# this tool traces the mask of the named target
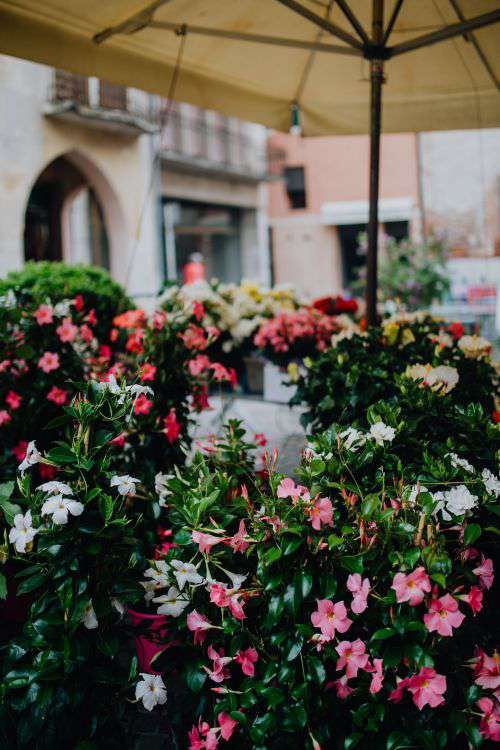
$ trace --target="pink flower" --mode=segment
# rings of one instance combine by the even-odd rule
[[[240,594],[233,594],[230,598],[229,603],[229,607],[230,611],[234,618],[241,621],[246,618],[244,611],[243,604],[240,600]]]
[[[356,573],[354,574],[350,574],[347,580],[347,588],[354,594],[351,606],[352,611],[357,614],[360,614],[366,610],[367,606],[367,600],[370,590],[370,582],[368,578],[362,580],[361,575]]]
[[[476,661],[475,670],[475,683],[486,689],[490,689],[495,690],[500,687],[500,654],[495,650],[492,657],[488,656],[484,651],[479,651],[479,655]]]
[[[324,525],[332,527],[333,525],[333,507],[329,498],[318,498],[309,509],[312,526],[315,530],[321,530],[321,526]]]
[[[188,367],[191,374],[196,377],[205,371],[210,367],[211,362],[208,356],[200,354],[193,359],[188,362]]]
[[[50,372],[59,368],[60,364],[59,357],[57,353],[46,351],[43,355],[38,362],[38,367],[48,374]]]
[[[217,683],[220,683],[229,678],[230,673],[226,665],[232,661],[232,657],[225,657],[223,648],[220,652],[215,651],[217,650],[210,645],[207,652],[209,657],[213,662],[212,669],[205,666],[203,668],[207,673],[211,680]]]
[[[80,330],[80,335],[84,342],[90,343],[93,340],[94,336],[93,332],[89,325],[85,323],[81,325]]]
[[[390,693],[389,698],[392,702],[399,703],[402,699],[404,690],[408,688],[410,682],[410,678],[405,678],[397,681],[396,688]]]
[[[181,425],[178,421],[175,408],[171,407],[169,414],[165,418],[164,422],[165,426],[165,433],[169,442],[172,444],[178,441],[181,430]]]
[[[230,715],[224,712],[218,714],[217,720],[221,729],[220,733],[222,738],[227,741],[230,739],[234,731],[238,724],[238,722],[230,717]]]
[[[458,597],[467,603],[468,603],[472,610],[474,614],[475,614],[481,611],[483,606],[483,593],[478,586],[473,585],[470,590],[468,594]]]
[[[330,599],[317,600],[318,610],[311,615],[311,621],[313,625],[321,630],[322,635],[329,640],[333,640],[336,630],[342,634],[347,631],[352,623],[347,617],[347,611],[343,601],[338,602],[334,604]]]
[[[373,674],[369,690],[371,694],[376,694],[382,689],[383,683],[383,659],[373,659],[373,666],[371,670]]]
[[[140,380],[143,382],[149,381],[153,381],[156,375],[157,367],[149,363],[144,363],[141,368],[140,373]]]
[[[74,324],[72,322],[71,318],[65,317],[62,322],[56,329],[56,331],[62,343],[67,343],[71,342],[75,339],[78,332],[78,327]]]
[[[137,415],[148,415],[151,410],[153,406],[153,401],[147,398],[146,394],[140,394],[137,398],[134,405],[134,413]]]
[[[41,304],[35,312],[34,315],[38,324],[38,325],[42,325],[49,324],[53,322],[53,306],[46,304]]]
[[[12,452],[16,458],[19,463],[23,461],[26,455],[28,446],[28,441],[24,440],[20,440],[17,444],[12,450]]]
[[[1,411],[0,409],[0,427],[12,421],[12,417],[11,416],[7,410],[2,409]]]
[[[395,590],[396,594],[397,602],[400,603],[408,601],[411,606],[417,606],[423,601],[425,594],[431,592],[431,585],[429,577],[421,565],[408,575],[400,572],[395,575],[393,581],[391,588]]]
[[[277,497],[283,499],[290,497],[296,502],[300,498],[307,502],[310,498],[307,488],[300,485],[296,486],[293,480],[289,478],[284,478],[280,483],[277,489]]]
[[[201,553],[205,553],[209,554],[213,546],[221,542],[226,538],[198,531],[192,531],[192,540],[199,545],[199,550]]]
[[[218,745],[217,732],[217,728],[210,728],[207,722],[203,722],[200,717],[197,728],[194,724],[188,735],[190,741],[189,750],[216,750]]]
[[[443,695],[447,688],[446,677],[435,672],[435,670],[429,667],[423,667],[418,674],[410,678],[408,686],[408,690],[413,694],[413,701],[420,711],[427,704],[433,708],[443,704],[445,702]]]
[[[22,397],[16,392],[11,389],[6,396],[5,401],[13,412],[19,408],[22,401]]]
[[[230,592],[225,584],[215,583],[210,584],[210,601],[220,607],[225,607],[229,606],[230,596]]]
[[[237,533],[232,536],[228,541],[229,546],[236,552],[244,553],[249,546],[249,542],[245,540],[249,537],[248,536],[245,525],[244,519],[240,519],[239,528]]]
[[[194,643],[195,645],[203,643],[205,639],[207,630],[214,627],[203,614],[198,613],[195,609],[187,615],[187,626],[190,631],[194,633]]]
[[[347,685],[347,681],[348,679],[346,675],[344,675],[339,679],[332,683],[333,687],[335,687],[338,699],[345,699],[351,695],[354,691],[354,689]]]
[[[494,579],[493,562],[491,559],[485,559],[483,555],[481,565],[477,567],[472,571],[475,575],[479,577],[480,581],[480,585],[483,590],[489,590],[493,584]]]
[[[267,439],[264,433],[256,433],[254,437],[254,441],[257,446],[260,446],[265,447],[267,444]]]
[[[486,738],[496,742],[500,742],[500,711],[497,704],[491,698],[483,697],[476,703],[482,713],[480,725],[480,733]]]
[[[254,677],[255,671],[254,665],[258,660],[258,655],[257,650],[251,647],[245,650],[239,650],[236,655],[234,660],[241,665],[242,670],[244,674],[250,677]]]
[[[429,611],[423,618],[425,625],[429,632],[437,631],[442,636],[453,636],[453,628],[458,628],[466,617],[459,610],[457,601],[449,594],[445,594],[443,597],[431,600],[429,606]]]
[[[219,382],[224,381],[231,382],[231,374],[222,364],[217,362],[210,363],[210,369],[212,370],[214,379]]]
[[[67,403],[68,395],[67,391],[56,386],[53,386],[47,395],[47,400],[51,401],[58,405],[63,405]]]
[[[346,668],[346,677],[349,679],[356,677],[359,669],[365,669],[369,659],[369,655],[365,652],[365,644],[359,639],[353,642],[347,641],[342,641],[336,646],[336,650],[340,657],[337,661],[336,670]]]

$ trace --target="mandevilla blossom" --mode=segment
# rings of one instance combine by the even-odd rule
[[[468,594],[458,596],[458,598],[468,603],[472,610],[474,615],[482,610],[483,604],[483,591],[477,586],[473,585],[470,590]]]
[[[170,444],[178,442],[182,427],[177,418],[176,412],[175,408],[171,407],[169,414],[165,417],[164,422],[165,427],[164,431],[167,438]]]
[[[198,531],[192,531],[192,540],[199,545],[199,549],[200,553],[205,553],[209,554],[213,546],[225,540],[225,538],[221,536],[216,536],[211,534]]]
[[[481,476],[484,484],[487,491],[492,494],[498,499],[500,495],[500,481],[496,475],[495,475],[489,470],[486,467],[482,472]]]
[[[318,610],[311,615],[311,621],[313,625],[321,630],[321,634],[327,639],[332,640],[335,635],[335,631],[342,633],[347,632],[353,621],[347,618],[347,611],[343,601],[335,603],[327,599],[317,601]]]
[[[342,700],[347,698],[354,692],[354,688],[351,687],[347,684],[348,680],[347,675],[343,675],[342,677],[330,684],[336,689],[337,697]]]
[[[446,594],[440,598],[431,600],[429,604],[429,611],[423,618],[426,628],[431,632],[437,631],[442,636],[453,636],[453,628],[458,628],[466,617],[459,610],[457,601],[450,594]]]
[[[167,594],[153,598],[153,602],[158,603],[161,605],[157,610],[158,615],[168,615],[176,618],[180,616],[184,610],[189,604],[189,599],[182,595],[176,587],[172,586],[168,589]]]
[[[78,516],[82,514],[84,508],[83,504],[70,498],[63,497],[63,494],[53,496],[44,502],[41,511],[41,515],[51,515],[53,522],[57,525],[64,525],[68,523],[68,513],[74,516]]]
[[[22,475],[25,473],[26,469],[38,463],[41,459],[41,455],[36,448],[35,441],[30,441],[27,446],[26,453],[24,459],[20,465],[19,464],[18,470]]]
[[[110,483],[110,487],[116,487],[119,494],[123,496],[134,496],[136,493],[136,488],[135,486],[140,480],[132,477],[128,475],[122,475],[120,476],[116,475],[111,478]]]
[[[374,440],[377,445],[383,446],[384,442],[392,442],[396,434],[396,430],[380,421],[370,426],[369,436]]]
[[[201,644],[204,642],[206,635],[206,631],[214,627],[203,614],[197,612],[197,610],[192,610],[187,616],[187,626],[190,631],[194,633],[194,645]]]
[[[43,492],[49,495],[57,494],[72,495],[73,491],[69,485],[59,481],[53,480],[45,483],[36,487],[36,490]]]
[[[63,319],[62,323],[56,328],[56,332],[58,335],[61,342],[66,343],[71,343],[76,338],[78,331],[78,327],[72,323],[72,319],[68,317]]]
[[[360,431],[352,427],[347,428],[347,429],[340,433],[340,437],[342,440],[345,448],[354,452],[364,445],[366,441],[366,436]]]
[[[151,711],[155,706],[164,704],[167,700],[167,693],[165,685],[160,675],[154,675],[145,673],[141,673],[142,680],[136,684],[135,695],[137,701],[142,700],[143,705],[146,710]]]
[[[148,415],[152,408],[154,404],[152,400],[147,398],[144,394],[140,394],[137,398],[134,404],[134,414],[139,415]]]
[[[92,599],[90,599],[85,608],[82,615],[81,620],[84,626],[88,629],[96,629],[98,626],[98,622],[95,611],[93,607]]]
[[[445,458],[449,458],[451,463],[454,468],[461,468],[465,471],[469,473],[474,473],[475,470],[473,466],[465,459],[460,458],[456,453],[450,452],[445,454]]]
[[[435,670],[429,667],[423,667],[418,674],[411,677],[407,688],[413,695],[413,700],[416,705],[421,711],[426,704],[433,708],[445,703],[443,696],[447,688],[446,676],[437,674]]]
[[[6,396],[5,401],[11,410],[13,411],[17,410],[20,406],[22,401],[22,397],[16,391],[10,390]]]
[[[165,586],[169,584],[169,569],[166,562],[163,560],[156,560],[154,563],[154,567],[148,568],[144,573],[145,578],[151,578],[162,586]]]
[[[209,646],[207,653],[209,658],[214,662],[211,670],[209,667],[203,666],[203,668],[207,673],[211,680],[217,683],[220,683],[229,678],[230,674],[229,670],[226,665],[232,661],[232,657],[226,657],[222,648],[219,653],[214,647]]]
[[[411,606],[417,606],[423,601],[425,594],[431,592],[431,585],[429,577],[423,567],[420,566],[407,576],[402,572],[395,574],[391,588],[395,590],[397,602],[400,603],[408,601]]]
[[[497,690],[500,686],[500,654],[495,650],[492,656],[488,656],[484,651],[480,650],[476,660],[474,669],[475,677],[475,683],[486,689]]]
[[[156,375],[157,367],[149,363],[144,363],[141,368],[140,373],[140,378],[142,382],[150,381],[154,381]]]
[[[220,733],[222,738],[227,741],[230,739],[234,731],[238,724],[238,722],[230,717],[230,715],[224,712],[220,712],[217,718],[221,730]]]
[[[487,739],[490,739],[495,742],[500,742],[500,710],[497,703],[492,698],[482,697],[476,704],[482,712],[481,720],[479,729],[481,734]]]
[[[194,724],[188,734],[189,742],[190,740],[189,750],[216,750],[218,746],[217,728],[210,728],[209,724],[200,718],[197,727]]]
[[[54,370],[58,369],[60,365],[59,356],[57,353],[46,351],[43,355],[38,361],[38,365],[37,366],[41,369],[47,374]]]
[[[245,650],[239,650],[234,657],[234,661],[240,664],[244,674],[250,677],[254,677],[255,673],[255,669],[254,665],[259,659],[258,652],[253,648],[251,647]]]
[[[14,525],[9,532],[9,540],[14,546],[17,552],[22,553],[26,552],[26,548],[30,545],[39,530],[32,527],[32,520],[31,511],[28,510],[24,515],[20,513],[14,516]]]
[[[159,498],[159,503],[161,507],[165,507],[166,503],[166,498],[172,493],[168,485],[169,481],[174,478],[175,474],[165,474],[159,471],[155,476],[155,491]]]
[[[245,525],[244,519],[241,519],[239,523],[239,529],[228,541],[229,546],[236,552],[244,553],[249,546],[248,538],[248,534]]]
[[[49,324],[53,322],[53,307],[49,304],[41,304],[38,308],[34,313],[34,316],[39,326]]]
[[[478,497],[472,494],[465,485],[453,486],[450,490],[443,492],[437,492],[432,496],[436,504],[433,511],[434,515],[440,512],[444,521],[451,521],[454,517],[459,516],[466,515],[478,505]]]
[[[47,395],[47,400],[51,401],[57,405],[66,405],[68,398],[68,391],[57,386],[53,386]]]
[[[366,610],[367,606],[367,600],[370,590],[370,582],[368,578],[362,579],[360,574],[354,573],[355,574],[350,574],[347,580],[347,587],[353,594],[353,599],[351,605],[352,611],[356,614],[360,614]]]
[[[373,660],[373,666],[370,670],[366,669],[366,671],[370,671],[374,673],[373,674],[369,690],[371,694],[376,694],[382,689],[383,683],[383,659],[377,658]]]
[[[326,498],[318,498],[308,509],[311,521],[312,528],[319,531],[322,525],[333,527],[333,507],[330,499]]]
[[[480,587],[484,590],[490,589],[493,584],[494,579],[494,575],[493,562],[491,559],[485,559],[483,555],[481,565],[477,567],[472,571],[475,575],[479,577]]]
[[[340,670],[345,667],[347,680],[356,677],[359,669],[365,669],[369,660],[369,656],[365,650],[365,644],[359,639],[353,642],[347,641],[342,641],[336,646],[336,650],[339,655],[337,662],[336,669]]]
[[[278,498],[285,499],[291,497],[295,504],[300,499],[305,501],[309,501],[310,497],[309,491],[304,487],[300,485],[296,486],[294,481],[289,478],[283,478],[278,487],[276,493]]]
[[[12,417],[11,416],[7,410],[0,410],[0,426],[2,426],[11,422],[12,421]]]
[[[177,581],[180,592],[185,587],[186,582],[193,585],[201,584],[205,580],[199,574],[193,563],[185,563],[179,560],[171,560],[170,564],[174,571],[174,575]]]

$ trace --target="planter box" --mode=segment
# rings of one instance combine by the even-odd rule
[[[265,360],[257,357],[244,357],[245,373],[245,391],[249,394],[262,395],[264,391],[264,376]]]
[[[279,403],[288,403],[296,391],[296,386],[284,386],[283,381],[287,379],[287,373],[284,368],[280,368],[270,362],[266,362],[264,368],[264,400]]]

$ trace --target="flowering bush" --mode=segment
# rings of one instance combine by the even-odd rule
[[[9,290],[13,291],[21,302],[30,306],[36,306],[46,303],[48,298],[53,305],[69,299],[75,299],[77,312],[80,304],[95,313],[95,328],[98,339],[104,339],[108,332],[113,318],[119,313],[132,307],[132,303],[121,286],[113,280],[108,272],[95,266],[70,265],[60,262],[27,262],[20,271],[10,272],[5,279],[0,279],[0,295],[6,294]]]
[[[243,358],[256,349],[253,340],[254,333],[265,320],[270,319],[285,311],[295,311],[299,306],[299,300],[290,287],[279,286],[269,289],[247,281],[242,282],[239,286],[234,284],[223,284],[216,281],[210,283],[200,282],[182,287],[170,286],[163,295],[163,303],[166,311],[181,310],[193,324],[201,327],[211,335],[211,341],[208,350],[210,356],[228,367],[234,367],[240,376],[243,366]]]
[[[40,448],[45,448],[58,434],[58,426],[54,421],[62,412],[62,407],[70,402],[75,391],[74,384],[88,376],[98,353],[98,344],[94,330],[96,323],[95,311],[87,307],[82,300],[64,299],[53,304],[49,299],[40,304],[27,303],[23,294],[16,296],[11,290],[0,299],[0,430],[1,442],[0,463],[4,479],[14,475],[18,464],[23,460],[30,437],[36,435]],[[49,465],[39,467],[42,479],[50,479],[54,472]]]
[[[338,335],[342,332],[353,332],[359,330],[356,324],[345,314],[334,316],[322,312],[313,307],[311,308],[302,308],[294,312],[283,312],[262,325],[254,338],[255,345],[272,361],[279,365],[286,365],[293,359],[301,359],[314,356],[319,352],[325,351],[329,347],[333,334]]]
[[[415,417],[381,403],[369,410],[367,422],[355,429],[335,427],[311,442],[304,456],[298,482],[275,473],[272,458],[263,476],[248,476],[248,451],[243,443],[231,452],[246,457],[238,489],[222,460],[209,468],[201,455],[185,473],[168,481],[170,516],[175,545],[145,571],[146,598],[171,620],[169,659],[158,658],[168,692],[186,689],[176,715],[180,733],[190,727],[186,744],[192,750],[217,747],[232,739],[234,747],[365,747],[368,740],[375,747],[479,747],[483,738],[498,739],[500,717],[494,693],[500,685],[498,654],[495,650],[493,597],[496,501],[500,491],[494,460],[500,433],[476,405],[467,411],[454,407],[447,440],[430,433],[422,446],[417,422],[428,414],[433,423],[446,420],[445,396],[413,386],[411,400],[423,399]],[[472,431],[480,447],[473,466],[467,462]]]
[[[330,348],[310,362],[307,371],[299,378],[297,391],[292,400],[293,404],[305,404],[308,410],[303,417],[304,423],[310,425],[313,430],[323,429],[336,421],[347,424],[364,415],[368,406],[381,398],[394,404],[399,395],[398,376],[405,374],[409,379],[420,380],[423,388],[443,389],[443,377],[455,403],[465,405],[472,401],[480,403],[490,415],[495,407],[495,396],[498,391],[498,377],[490,360],[491,344],[481,337],[464,335],[464,327],[459,323],[446,324],[423,313],[397,315],[388,319],[379,327],[373,327],[364,332],[349,329],[333,336]]]
[[[105,385],[94,384],[64,409],[70,436],[42,454],[32,441],[20,469],[19,490],[14,493],[9,506],[0,504],[9,525],[10,554],[20,567],[18,594],[29,594],[32,602],[22,634],[4,646],[0,695],[1,734],[5,747],[55,748],[93,746],[123,747],[125,733],[122,724],[128,680],[137,670],[132,643],[120,620],[126,606],[140,598],[136,568],[143,568],[141,518],[151,504],[143,505],[137,479],[113,475],[110,441],[119,434],[133,405],[133,394],[127,390],[121,400]],[[57,469],[57,479],[41,482],[36,473],[39,465]]]

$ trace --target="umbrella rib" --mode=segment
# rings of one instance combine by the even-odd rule
[[[404,0],[397,0],[396,5],[395,5],[390,19],[387,26],[383,39],[383,45],[386,45],[398,17],[403,4]]]
[[[411,51],[437,43],[492,24],[500,21],[500,9],[497,10],[465,20],[466,21],[448,25],[441,28],[436,31],[399,44],[388,49],[391,57]]]
[[[316,53],[315,51],[310,51],[299,82],[294,100],[295,103],[300,106],[300,101],[313,65],[315,59]],[[325,18],[329,19],[331,13],[335,2],[335,0],[329,0],[328,6],[325,14]],[[323,29],[319,29],[316,33],[315,42],[319,43],[324,33],[325,33]]]
[[[295,0],[275,0],[321,28],[355,48],[359,50],[363,50],[363,45],[360,41],[340,27],[314,13]]]
[[[96,44],[100,44],[115,35],[125,33],[132,33],[140,30],[148,25],[155,11],[160,7],[172,1],[170,0],[154,0],[139,11],[118,24],[107,28],[98,33],[93,36],[93,40]]]
[[[365,44],[369,44],[370,40],[366,32],[361,23],[349,6],[346,0],[336,0],[337,4],[351,24],[354,29],[358,34],[362,40]]]
[[[362,52],[347,46],[333,45],[316,42],[311,42],[282,37],[278,37],[240,32],[190,25],[185,25],[180,23],[160,21],[152,21],[148,24],[148,28],[152,28],[168,30],[178,32],[183,28],[185,33],[227,39],[295,48],[321,52],[333,53],[354,56],[361,56]]]
[[[500,83],[491,65],[479,43],[475,35],[471,32],[467,35],[466,39],[470,40],[474,47],[483,65],[487,71],[494,84],[497,89],[500,88]],[[457,16],[462,22],[466,20],[458,4],[457,0],[448,0],[454,9]]]

